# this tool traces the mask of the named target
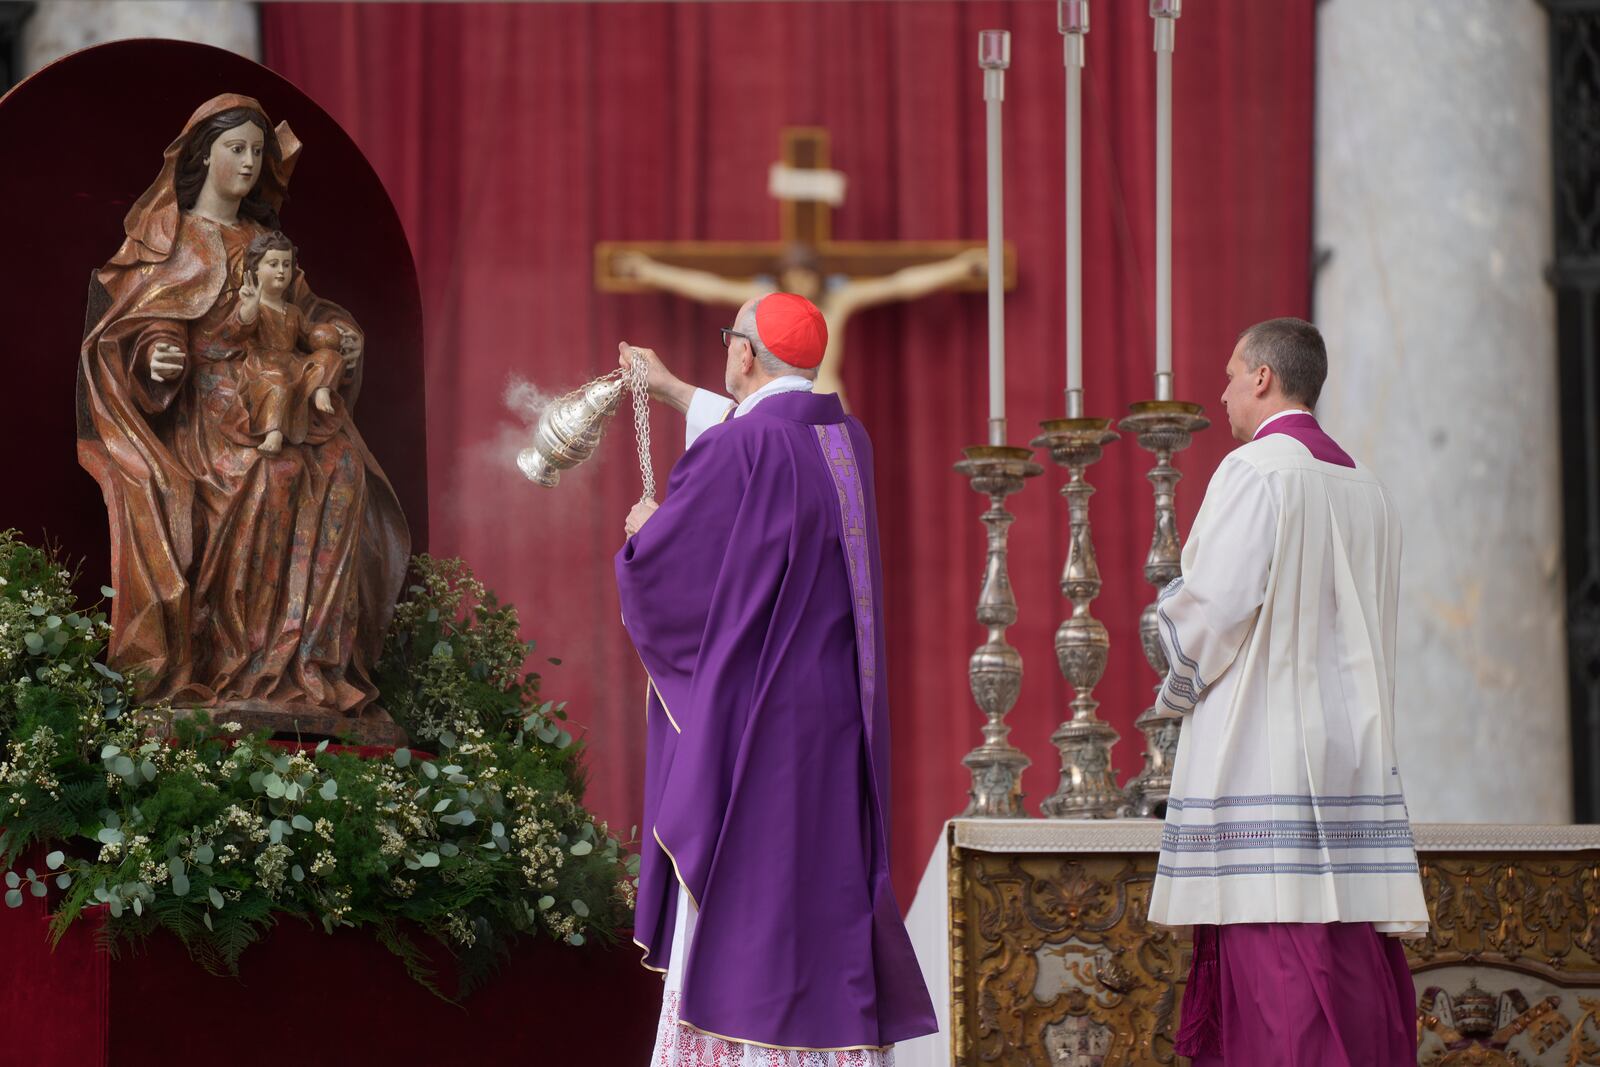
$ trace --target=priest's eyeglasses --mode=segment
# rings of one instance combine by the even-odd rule
[[[728,328],[721,328],[721,340],[724,348],[730,347],[732,338],[737,337],[745,340],[753,345],[752,339],[747,335],[738,331]]]

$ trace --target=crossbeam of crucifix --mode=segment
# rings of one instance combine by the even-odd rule
[[[784,199],[780,203],[780,237],[775,241],[600,241],[595,246],[595,287],[610,292],[644,292],[657,288],[636,278],[619,275],[610,268],[616,252],[637,252],[663,263],[735,278],[776,277],[791,249],[802,246],[812,252],[816,269],[823,275],[842,275],[853,278],[884,276],[907,267],[947,260],[966,251],[987,247],[983,240],[837,241],[832,238],[832,206],[823,200]],[[781,164],[795,170],[826,170],[829,166],[829,133],[823,128],[793,127],[781,131]],[[987,278],[978,275],[946,287],[954,291],[984,291]],[[1008,291],[1015,285],[1015,249],[1007,242],[1005,282]]]
[[[780,169],[798,193],[780,192],[780,237],[775,241],[601,241],[595,245],[595,283],[598,290],[612,292],[670,291],[702,302],[736,305],[780,286],[800,292],[818,304],[829,324],[830,344],[817,380],[817,390],[842,392],[839,377],[846,321],[857,310],[883,303],[911,299],[939,290],[974,292],[986,289],[986,242],[966,240],[898,241],[837,241],[832,238],[832,202],[807,192],[843,185],[837,174],[829,170],[829,137],[826,129],[802,127],[782,131]],[[1005,250],[1005,286],[1015,286],[1015,249],[1008,243]]]

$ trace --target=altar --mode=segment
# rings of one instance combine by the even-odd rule
[[[1183,1063],[1171,1050],[1190,955],[1188,932],[1155,926],[1145,920],[1163,824],[1153,819],[1075,820],[959,819],[947,823],[925,870],[907,920],[939,1018],[941,1033],[896,1047],[898,1067],[973,1067],[977,1065],[1103,1067]],[[1432,922],[1429,937],[1407,945],[1419,999],[1419,1065],[1567,1065],[1600,1063],[1600,826],[1417,824],[1413,831]]]

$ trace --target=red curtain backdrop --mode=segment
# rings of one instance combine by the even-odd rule
[[[999,26],[1013,32],[1005,108],[1006,231],[1018,249],[1019,285],[1007,302],[1008,410],[1015,444],[1064,409],[1063,54],[1052,3],[757,3],[464,5],[265,4],[265,60],[334,114],[366,152],[399,208],[419,266],[427,337],[428,476],[433,550],[465,557],[494,589],[521,606],[527,636],[563,664],[544,668],[548,687],[587,728],[594,807],[622,828],[637,821],[643,756],[643,674],[620,625],[610,562],[639,481],[625,419],[595,460],[549,491],[527,484],[510,463],[526,429],[501,403],[510,374],[559,393],[613,367],[618,339],[654,346],[680,375],[715,387],[724,359],[716,331],[732,314],[665,295],[604,295],[593,288],[592,247],[598,239],[773,239],[779,213],[765,186],[783,126],[824,125],[849,192],[833,223],[837,238],[880,240],[984,237],[985,202],[979,30]],[[965,664],[983,636],[973,617],[983,554],[982,502],[951,469],[963,446],[982,441],[986,412],[985,300],[976,295],[944,295],[862,313],[849,327],[845,383],[877,449],[894,742],[893,865],[904,908],[942,820],[963,808],[969,778],[959,759],[980,740]],[[1202,402],[1218,423],[1179,458],[1184,530],[1229,439],[1217,399],[1236,332],[1259,319],[1309,310],[1314,0],[1208,0],[1185,8],[1175,64],[1175,358],[1177,396]],[[1085,80],[1085,371],[1088,414],[1114,417],[1153,393],[1154,61],[1145,3],[1097,3]],[[1070,697],[1053,658],[1053,632],[1068,610],[1057,583],[1065,552],[1064,472],[1052,466],[1013,501],[1011,573],[1021,613],[1009,636],[1027,662],[1012,738],[1034,760],[1024,779],[1030,810],[1056,787],[1058,756],[1048,740]],[[1093,607],[1112,634],[1110,666],[1095,696],[1122,734],[1115,760],[1125,776],[1139,769],[1144,742],[1131,725],[1156,681],[1140,652],[1136,620],[1153,593],[1141,575],[1152,526],[1148,455],[1125,437],[1092,472],[1097,541],[1106,588]],[[682,450],[681,418],[656,410],[654,459],[662,476]]]

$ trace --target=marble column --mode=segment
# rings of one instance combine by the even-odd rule
[[[255,4],[238,0],[49,0],[37,6],[22,29],[23,73],[28,75],[70,52],[111,41],[138,37],[156,37],[199,42],[224,48],[258,61],[261,55],[259,19]]]
[[[1316,277],[1313,309],[1330,347],[1330,378],[1318,411],[1332,434],[1387,482],[1400,511],[1405,533],[1396,707],[1397,741],[1412,817],[1418,821],[1567,822],[1572,807],[1562,568],[1554,297],[1543,275],[1553,256],[1547,15],[1534,0],[1323,0],[1318,13],[1315,232],[1323,263]]]

